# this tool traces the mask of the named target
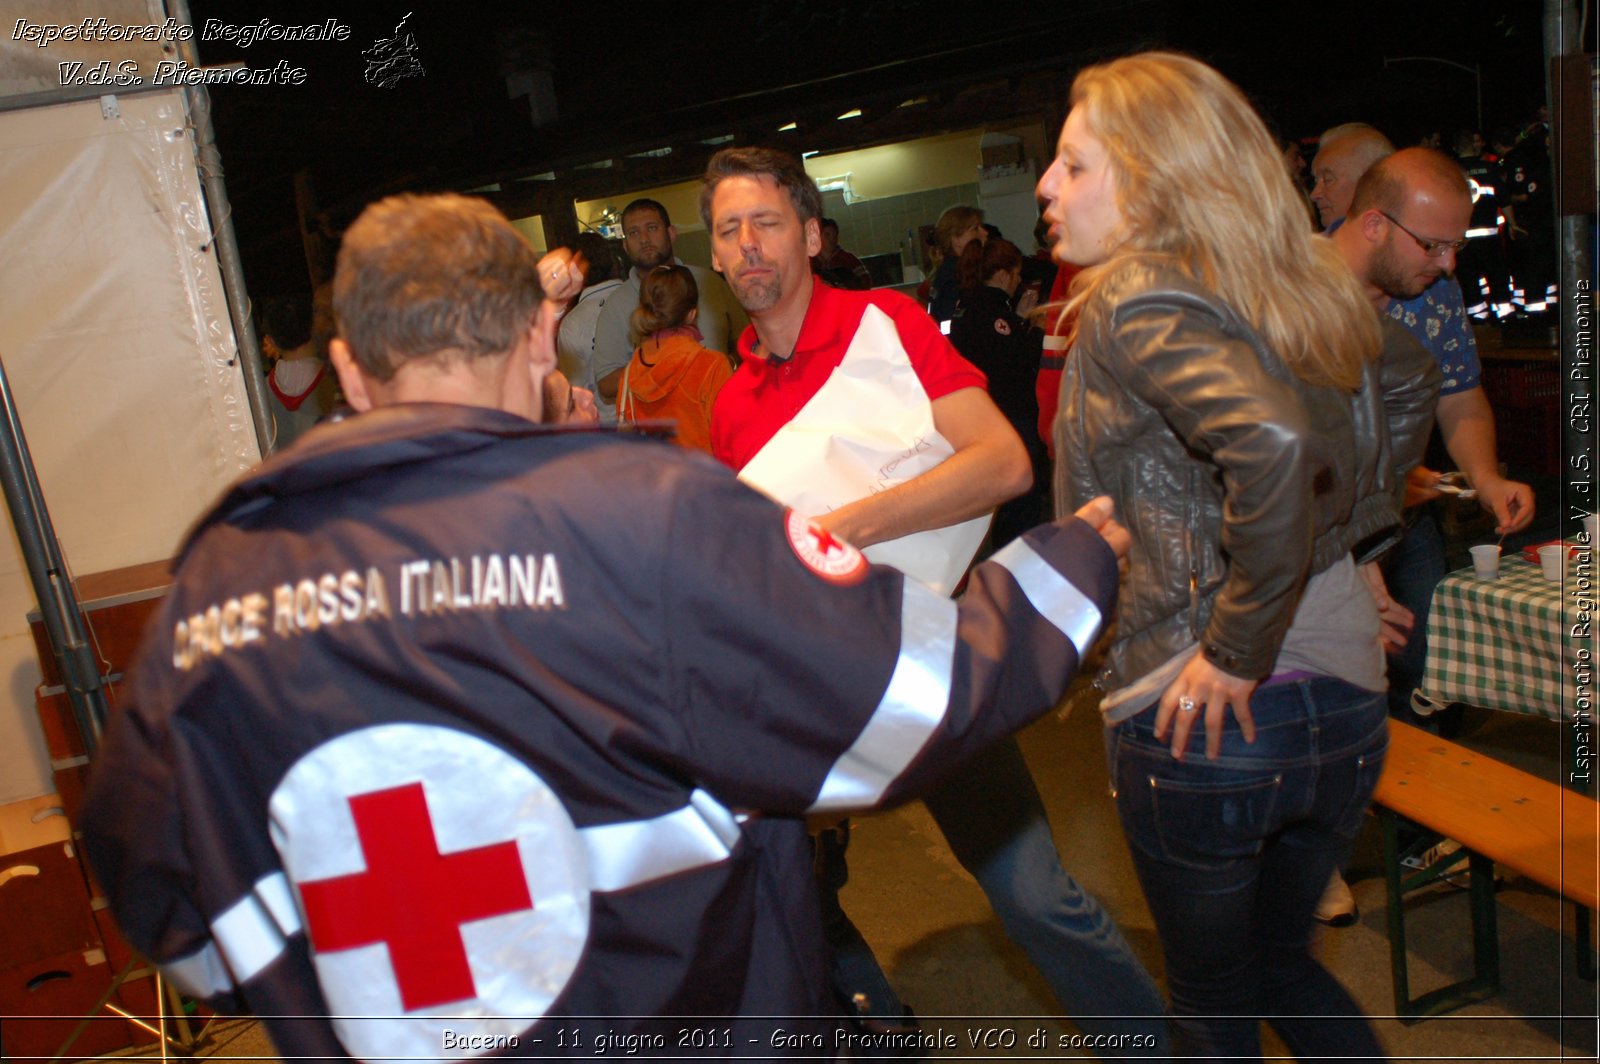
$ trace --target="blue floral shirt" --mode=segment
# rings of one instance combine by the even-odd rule
[[[1459,284],[1454,278],[1447,276],[1438,279],[1418,296],[1408,300],[1391,300],[1385,312],[1405,327],[1437,361],[1444,378],[1440,396],[1466,391],[1480,385],[1480,365],[1475,341]]]

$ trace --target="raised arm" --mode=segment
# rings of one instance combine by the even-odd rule
[[[715,521],[738,534],[728,542],[708,528],[706,499],[673,524],[667,598],[681,604],[667,633],[669,670],[660,693],[680,721],[682,769],[728,806],[788,814],[873,807],[914,797],[966,759],[1055,705],[1113,608],[1118,580],[1117,553],[1127,548],[1127,534],[1110,517],[1110,500],[1096,500],[1075,517],[1035,528],[975,569],[967,594],[955,602],[887,567],[869,566],[856,550],[799,515],[729,491],[716,501]],[[705,572],[746,571],[754,574],[739,594],[716,593],[706,586]],[[738,662],[737,667],[713,668],[714,661]]]

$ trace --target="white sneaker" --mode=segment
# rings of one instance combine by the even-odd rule
[[[1351,892],[1338,869],[1335,869],[1314,912],[1315,919],[1331,927],[1344,927],[1353,925],[1357,920],[1358,908]]]

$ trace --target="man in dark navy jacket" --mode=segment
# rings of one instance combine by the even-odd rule
[[[580,271],[558,254],[540,262],[500,214],[476,199],[403,196],[370,207],[346,234],[334,288],[340,330],[330,355],[357,416],[320,428],[234,485],[187,537],[170,593],[95,767],[85,827],[89,855],[128,937],[186,991],[263,1018],[284,1057],[453,1059],[491,1052],[538,1056],[626,1051],[694,1057],[820,1055],[848,1048],[831,1019],[803,815],[902,801],[1054,704],[1112,607],[1124,534],[1102,504],[1031,533],[977,572],[961,604],[944,599],[740,485],[718,464],[649,439],[539,425],[541,381],[553,367],[554,299],[569,294]]]

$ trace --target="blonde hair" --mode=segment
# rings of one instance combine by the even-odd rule
[[[936,238],[945,255],[953,254],[953,242],[956,236],[975,223],[981,223],[985,216],[981,209],[967,205],[956,205],[946,209],[937,220],[935,227]]]
[[[1307,227],[1303,203],[1263,122],[1236,87],[1210,67],[1194,59],[1170,53],[1150,52],[1086,68],[1075,79],[1069,99],[1107,150],[1122,221],[1109,259],[1075,277],[1063,317],[1080,308],[1123,265],[1137,263],[1172,267],[1212,291],[1249,323],[1297,376],[1310,383],[1354,391],[1359,386],[1363,364],[1377,354],[1381,341],[1378,317],[1332,242],[1317,236]]]

